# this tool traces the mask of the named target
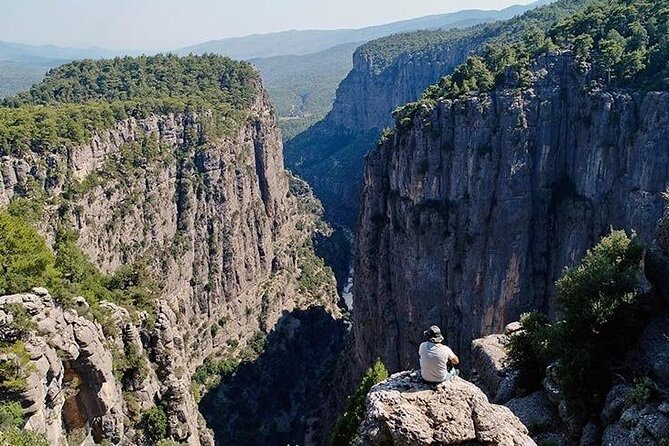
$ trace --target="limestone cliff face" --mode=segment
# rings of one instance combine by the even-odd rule
[[[486,39],[477,35],[470,38],[456,39],[419,52],[405,51],[387,62],[374,51],[367,51],[365,46],[356,51],[353,57],[353,69],[338,87],[336,99],[332,110],[327,118],[330,125],[350,130],[362,131],[372,129],[380,130],[393,124],[392,112],[397,107],[417,99],[427,87],[433,84],[463,62],[469,54]],[[376,41],[369,45],[380,45]]]
[[[147,406],[160,402],[167,411],[170,438],[192,445],[212,443],[212,436],[204,426],[190,387],[190,376],[209,354],[235,357],[256,331],[269,332],[285,312],[319,306],[332,318],[338,316],[336,289],[332,276],[315,263],[309,243],[318,221],[318,203],[308,192],[298,195],[290,191],[305,188],[284,170],[280,135],[266,94],[260,89],[244,123],[223,134],[211,128],[211,117],[188,114],[155,115],[119,122],[111,129],[95,133],[88,143],[42,155],[30,153],[3,157],[1,169],[0,204],[7,204],[13,195],[29,188],[46,193],[45,219],[38,225],[49,240],[53,240],[57,224],[68,224],[79,233],[78,243],[100,269],[111,274],[121,265],[142,262],[157,280],[161,291],[155,315],[143,315],[144,321],[121,319],[119,338],[112,341],[122,351],[132,345],[150,359],[150,371],[145,381],[127,390],[138,405]],[[112,430],[104,430],[101,438],[116,439],[124,432],[117,422]],[[83,416],[80,425],[93,431],[94,416]],[[101,364],[106,379],[110,379],[111,364]],[[310,283],[308,275],[321,273],[322,281]],[[128,400],[113,410],[128,413]],[[49,401],[34,401],[44,406],[34,413],[43,413]],[[66,415],[62,411],[53,415],[54,421]],[[118,391],[119,383],[111,381],[110,387]],[[127,444],[135,444],[131,436],[125,438]]]
[[[124,436],[122,388],[113,375],[112,355],[106,344],[100,326],[81,316],[75,309],[67,310],[57,306],[45,290],[36,290],[37,294],[5,296],[0,298],[0,305],[22,305],[37,327],[39,335],[32,335],[26,343],[26,350],[30,356],[30,372],[27,378],[27,389],[24,394],[27,419],[26,428],[45,433],[50,445],[66,444],[66,432],[78,429],[90,430],[90,437],[99,441],[105,436],[114,443],[119,443]],[[0,310],[0,316],[3,322],[12,317],[10,313]]]
[[[663,207],[661,197],[669,177],[669,93],[614,91],[590,85],[587,66],[577,70],[568,54],[543,56],[535,65],[533,87],[519,91],[499,89],[488,95],[472,95],[456,100],[444,100],[414,120],[409,129],[398,129],[394,137],[368,155],[356,246],[355,285],[356,306],[354,315],[357,351],[366,364],[379,355],[393,371],[416,364],[415,348],[424,327],[439,323],[447,334],[448,342],[466,354],[470,340],[500,330],[526,310],[551,310],[552,285],[564,267],[577,261],[611,227],[635,230],[643,242],[651,240]]]
[[[353,69],[338,87],[332,111],[320,122],[286,143],[286,157],[288,167],[307,180],[324,204],[326,217],[332,222],[354,229],[363,174],[364,156],[373,146],[383,128],[393,125],[392,113],[394,109],[408,102],[416,100],[426,88],[450,72],[466,59],[467,55],[483,41],[483,37],[475,37],[459,39],[418,52],[405,51],[390,60],[385,60],[375,51],[366,51],[366,45],[357,50],[353,57]]]

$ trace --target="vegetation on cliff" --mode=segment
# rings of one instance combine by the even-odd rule
[[[587,253],[580,264],[568,270],[556,284],[557,297],[563,318],[551,324],[546,316],[536,313],[524,315],[522,321],[524,330],[511,337],[509,354],[511,366],[520,371],[521,387],[528,391],[538,388],[548,365],[556,361],[556,376],[560,388],[575,409],[584,413],[599,407],[611,383],[610,368],[635,338],[641,319],[639,315],[640,295],[640,265],[643,249],[623,231],[614,231]]]
[[[3,100],[0,109],[0,152],[7,154],[30,150],[40,153],[56,150],[73,143],[80,143],[88,139],[94,131],[108,128],[116,122],[130,117],[143,118],[153,113],[214,112],[212,129],[222,135],[244,119],[247,109],[258,93],[259,77],[250,64],[215,55],[179,57],[172,55],[158,55],[73,62],[51,70],[42,82],[32,87],[30,91]]]
[[[118,335],[116,325],[110,321],[108,313],[99,303],[104,300],[123,305],[136,318],[139,311],[147,311],[146,323],[150,323],[158,291],[153,281],[139,265],[130,265],[119,268],[113,275],[103,275],[76,244],[75,232],[63,228],[57,232],[53,250],[47,244],[43,237],[25,220],[5,212],[0,213],[0,294],[9,294],[29,291],[33,287],[47,287],[58,301],[67,306],[74,305],[74,296],[84,296],[91,310],[83,315],[92,318],[101,324],[107,336]],[[24,344],[31,332],[37,328],[21,305],[7,305],[1,309],[12,317],[11,322],[0,324],[0,353],[7,358],[0,365],[0,446],[3,438],[9,438],[18,444],[25,439],[37,441],[34,433],[18,433],[14,431],[22,428],[24,423],[22,410],[15,410],[26,387],[26,377],[30,371],[30,358]],[[139,356],[136,351],[126,349],[126,352],[114,351],[114,365],[117,377],[124,385],[133,380],[140,382],[146,377],[147,358]]]
[[[9,294],[29,291],[33,287],[46,287],[64,304],[69,305],[74,296],[83,296],[94,309],[100,301],[106,300],[123,305],[134,311],[151,310],[158,293],[157,286],[141,264],[121,266],[113,275],[104,275],[92,264],[87,256],[76,244],[77,234],[70,229],[63,227],[57,232],[53,252],[48,246],[46,242],[36,229],[23,219],[5,212],[0,212],[0,269],[2,273],[0,280],[0,294]]]
[[[354,392],[349,398],[345,412],[338,420],[331,438],[331,446],[348,446],[354,443],[355,437],[359,427],[365,415],[366,409],[366,397],[372,387],[376,384],[388,378],[388,371],[379,358],[375,363],[366,371],[362,378],[360,383]]]
[[[361,46],[357,51],[362,56],[371,61],[374,69],[378,72],[393,64],[402,55],[410,54],[414,56],[422,54],[427,54],[433,51],[441,51],[450,46],[462,45],[465,41],[507,43],[516,41],[528,31],[536,29],[546,29],[559,20],[582,8],[589,1],[585,0],[559,0],[555,2],[527,12],[517,17],[508,20],[461,29],[443,30],[422,30],[408,33],[396,34],[378,39]]]
[[[609,0],[592,3],[588,7],[561,20],[546,31],[536,26],[525,29],[520,40],[513,43],[489,43],[480,54],[471,57],[450,75],[444,77],[426,90],[419,101],[407,105],[396,110],[395,116],[398,127],[402,129],[410,125],[413,116],[419,112],[429,110],[442,98],[454,99],[470,92],[486,93],[497,87],[516,88],[528,87],[531,82],[530,63],[534,58],[549,51],[566,50],[573,53],[577,61],[592,63],[595,69],[594,73],[602,82],[623,88],[633,84],[635,88],[654,89],[669,89],[669,4],[666,0],[655,2],[648,2],[644,0]]]

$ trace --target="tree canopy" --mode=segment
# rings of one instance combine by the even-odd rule
[[[144,118],[153,113],[162,114],[195,111],[210,111],[216,114],[215,122],[223,131],[243,119],[258,90],[259,75],[250,64],[215,55],[178,57],[174,55],[159,55],[155,56],[127,57],[103,60],[85,60],[72,62],[49,71],[42,82],[32,87],[31,90],[3,100],[0,109],[0,153],[6,154],[27,150],[42,152],[61,149],[71,143],[79,143],[89,139],[93,131],[108,128],[118,121],[129,117]]]
[[[557,22],[547,30],[531,25],[524,26],[520,38],[513,42],[499,41],[487,44],[479,54],[472,56],[450,75],[444,77],[425,91],[420,100],[400,108],[394,113],[400,128],[407,125],[417,111],[433,105],[441,98],[455,98],[472,91],[483,93],[488,92],[499,86],[514,88],[528,86],[531,79],[529,70],[531,61],[539,55],[552,51],[570,51],[576,59],[593,65],[593,75],[605,83],[617,87],[633,87],[648,90],[661,90],[669,88],[669,0],[650,1],[644,0],[608,0],[594,2]]]

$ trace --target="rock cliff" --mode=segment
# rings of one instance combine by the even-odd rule
[[[213,437],[204,424],[191,388],[191,376],[207,357],[249,358],[247,344],[260,333],[270,333],[278,321],[293,312],[316,307],[333,327],[339,315],[334,277],[314,253],[310,242],[319,222],[320,206],[302,182],[284,171],[281,140],[272,107],[256,76],[256,93],[239,124],[222,133],[215,128],[221,117],[205,112],[155,113],[143,118],[127,118],[105,129],[94,131],[86,142],[46,152],[4,150],[1,169],[0,204],[8,204],[21,196],[39,200],[44,212],[36,224],[51,244],[64,226],[77,232],[77,244],[102,272],[113,273],[122,266],[142,264],[160,288],[154,312],[133,312],[107,302],[100,303],[110,315],[109,326],[116,325],[118,336],[103,335],[95,317],[54,305],[50,298],[27,295],[2,298],[25,306],[39,324],[44,320],[49,332],[35,335],[31,358],[37,365],[31,392],[25,402],[31,406],[26,425],[47,433],[52,445],[64,444],[65,435],[76,427],[98,442],[104,440],[126,444],[142,444],[136,430],[140,412],[157,404],[165,410],[168,423],[167,437],[192,445],[213,444]],[[111,353],[148,359],[138,382],[127,382],[112,373],[118,363]],[[83,383],[65,395],[58,393],[71,379]],[[296,396],[296,406],[309,398],[309,394]],[[328,351],[313,361],[329,361]],[[280,359],[290,361],[290,354]]]
[[[416,373],[402,372],[392,376],[387,380],[373,387],[369,393],[367,399],[365,416],[358,432],[357,444],[362,445],[390,446],[415,445],[458,445],[462,444],[510,446],[535,446],[534,442],[527,434],[527,430],[508,408],[490,404],[484,394],[474,385],[458,377],[438,385],[423,383]]]
[[[587,0],[560,0],[551,4],[538,3],[537,8],[511,19],[459,30],[430,30],[392,35],[366,43],[357,49],[353,57],[353,68],[338,87],[332,110],[324,119],[296,137],[286,142],[286,165],[309,182],[324,205],[326,218],[333,223],[354,229],[359,208],[357,199],[362,189],[365,154],[372,149],[383,129],[393,125],[392,113],[396,108],[419,98],[425,89],[450,73],[471,54],[478,51],[487,43],[495,41],[513,41],[521,37],[527,28],[545,27],[586,4]]]
[[[66,444],[67,433],[83,428],[97,443],[104,438],[118,444],[124,436],[122,388],[113,375],[112,355],[99,325],[79,315],[75,309],[67,310],[55,304],[51,296],[45,290],[35,289],[36,294],[13,295],[0,297],[0,305],[4,308],[11,304],[23,306],[36,325],[39,334],[35,333],[26,341],[26,350],[30,356],[29,374],[24,397],[28,421],[25,428],[44,433],[50,445]],[[11,313],[0,310],[0,317],[4,322],[12,318]]]
[[[320,122],[296,137],[286,142],[286,159],[288,167],[307,180],[324,204],[326,217],[334,223],[352,229],[355,225],[362,179],[365,153],[372,148],[382,129],[392,124],[392,111],[397,107],[418,98],[427,87],[462,63],[470,52],[482,42],[482,38],[460,39],[437,46],[428,51],[404,51],[390,62],[382,60],[373,48],[382,42],[373,42],[358,49],[353,56],[353,68],[339,86],[331,112]],[[448,34],[434,31],[434,35]]]
[[[663,208],[661,194],[667,186],[669,109],[669,93],[610,90],[590,83],[588,67],[576,68],[570,54],[554,54],[541,57],[532,68],[534,78],[530,89],[497,89],[490,94],[466,96],[455,100],[442,100],[368,155],[356,250],[354,316],[357,350],[366,365],[379,355],[393,371],[415,365],[415,347],[424,328],[434,323],[443,326],[450,344],[467,356],[470,339],[503,330],[504,325],[523,312],[534,309],[550,311],[553,285],[564,267],[577,261],[611,227],[635,230],[643,242],[651,241]]]

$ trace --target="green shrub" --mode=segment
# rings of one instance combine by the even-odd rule
[[[29,198],[16,195],[11,199],[6,211],[12,216],[21,218],[29,222],[37,222],[42,219],[44,212],[44,204],[43,199]]]
[[[520,319],[523,329],[511,336],[508,348],[508,365],[518,371],[518,388],[521,393],[528,393],[539,388],[545,371],[551,358],[552,339],[553,329],[547,316],[537,312],[523,314]]]
[[[0,403],[0,430],[5,430],[13,427],[22,428],[24,421],[24,417],[23,410],[19,402],[15,401],[5,401]]]
[[[207,358],[201,366],[197,368],[191,379],[200,384],[208,384],[208,383],[212,377],[224,377],[234,373],[239,364],[238,360],[231,358],[224,358],[219,360]]]
[[[598,406],[610,384],[609,365],[632,340],[639,323],[638,311],[635,306],[639,288],[640,263],[643,251],[642,247],[622,231],[614,231],[588,252],[580,264],[568,270],[556,284],[557,297],[564,316],[564,323],[558,324],[557,355],[559,359],[558,378],[560,386],[570,400],[581,403],[586,410]]]
[[[267,341],[267,334],[262,331],[256,331],[252,337],[249,341],[248,346],[256,355],[260,355],[265,349]]]
[[[124,388],[133,388],[139,385],[148,377],[149,367],[146,357],[139,354],[139,348],[134,344],[130,343],[125,346],[125,351],[115,350],[113,356],[114,376],[122,383]]]
[[[509,348],[509,363],[520,372],[522,385],[528,391],[537,387],[548,363],[557,361],[557,381],[573,411],[583,414],[598,410],[611,383],[610,366],[619,358],[620,352],[631,346],[643,323],[638,303],[640,265],[643,249],[623,231],[613,231],[587,253],[579,265],[569,269],[556,284],[557,299],[564,319],[550,325],[546,316],[536,314],[524,315],[523,322],[525,330],[513,336]]]
[[[366,398],[369,391],[374,385],[388,378],[388,371],[380,359],[377,359],[373,366],[366,371],[359,385],[353,394],[349,397],[345,413],[341,416],[337,422],[331,438],[331,446],[348,446],[353,444],[358,429],[366,411]]]
[[[58,276],[55,266],[55,257],[48,247],[45,241],[36,230],[22,220],[4,212],[0,214],[0,295],[29,291],[32,287],[41,286],[48,286],[58,280]]]
[[[157,406],[144,411],[142,415],[140,424],[145,437],[150,444],[156,444],[167,437],[167,417],[164,411],[161,407]]]
[[[635,380],[635,383],[626,396],[626,406],[645,405],[651,400],[653,394],[654,384],[652,380],[648,377],[643,377],[645,378]]]
[[[6,345],[0,348],[0,354],[7,355],[8,359],[0,362],[0,394],[6,397],[17,398],[19,394],[25,390],[26,382],[26,375],[29,371],[30,363],[30,356],[21,340],[16,342]]]
[[[0,430],[0,446],[49,446],[49,445],[46,439],[43,435],[31,430],[22,430],[16,427],[14,427],[4,430]]]

